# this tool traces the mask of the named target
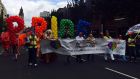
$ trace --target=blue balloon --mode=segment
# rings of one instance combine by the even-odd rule
[[[81,32],[86,36],[87,36],[89,31],[88,28],[90,28],[91,23],[83,20],[79,20],[77,27],[77,34],[78,36],[79,32]]]

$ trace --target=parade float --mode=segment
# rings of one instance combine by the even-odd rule
[[[126,43],[125,41],[115,43],[116,39],[111,39],[114,41],[110,42],[103,40],[105,39],[100,38],[96,38],[95,42],[95,46],[93,47],[89,47],[85,41],[85,40],[82,42],[84,46],[81,48],[77,47],[76,44],[77,41],[74,38],[76,34],[74,30],[74,24],[71,20],[67,19],[62,19],[60,22],[60,28],[58,29],[57,23],[57,18],[54,16],[53,15],[51,22],[52,24],[51,29],[54,35],[54,39],[56,39],[56,41],[49,44],[52,48],[51,50],[56,53],[64,55],[75,55],[92,54],[101,54],[108,53],[108,48],[112,50],[113,52],[113,54],[125,55],[125,47]],[[6,19],[9,34],[11,40],[13,45],[15,42],[17,33],[24,29],[24,20],[17,16],[12,16]],[[39,17],[33,17],[32,20],[32,27],[36,28],[35,29],[35,33],[40,39],[47,28],[47,23],[43,18]],[[83,26],[87,25],[88,28],[90,25],[91,24],[85,21],[80,20],[77,28],[78,30],[78,32],[80,32],[84,31],[83,27]],[[47,44],[43,41],[41,39],[40,44],[42,49],[46,49],[47,48]],[[19,36],[20,39],[22,43],[20,45],[23,43],[23,39],[27,36],[23,34],[24,35]],[[18,26],[13,26],[13,22],[17,22]],[[87,30],[85,31],[86,33],[87,31]]]
[[[10,16],[10,17],[6,19],[7,25],[7,30],[9,33],[9,35],[11,43],[9,44],[13,45],[16,45],[17,43],[18,33],[24,29],[24,20],[18,16]],[[13,23],[15,22],[19,25],[16,26],[15,27]]]
[[[67,19],[62,19],[60,22],[60,27],[59,34],[61,38],[69,37],[70,38],[74,38],[74,24],[71,20]]]
[[[33,17],[32,20],[32,27],[36,28],[35,29],[35,32],[38,37],[41,38],[41,37],[43,34],[43,33],[47,28],[47,23],[44,18],[40,17]]]

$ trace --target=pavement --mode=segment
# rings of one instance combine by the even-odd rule
[[[78,63],[76,62],[74,57],[71,57],[71,62],[69,63],[66,62],[66,57],[68,56],[61,55],[57,55],[57,60],[53,62],[48,64],[41,62],[39,62],[38,67],[34,68],[34,67],[32,68],[27,66],[28,53],[26,51],[22,50],[22,53],[18,60],[19,61],[16,61],[12,60],[13,55],[12,54],[7,56],[0,55],[0,79],[139,79],[140,77],[140,62],[133,63],[127,62],[123,62],[117,61],[113,62],[111,61],[105,62],[103,56],[97,55],[95,55],[95,58],[93,62],[93,60],[80,63]],[[85,56],[83,56],[83,59],[85,59]]]

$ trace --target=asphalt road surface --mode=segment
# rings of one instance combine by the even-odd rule
[[[73,57],[71,57],[71,62],[69,63],[66,62],[66,56],[61,55],[57,55],[57,59],[55,62],[47,64],[40,62],[39,63],[37,68],[31,68],[27,66],[28,53],[23,50],[21,55],[18,61],[16,61],[12,60],[12,55],[5,56],[1,55],[0,56],[0,79],[139,79],[140,77],[140,62],[135,63],[125,62],[118,62],[120,61],[112,62],[111,61],[105,62],[103,56],[95,55],[94,62],[93,60],[80,63],[75,62],[75,58]],[[83,59],[85,59],[84,56]]]

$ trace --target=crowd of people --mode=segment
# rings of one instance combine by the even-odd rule
[[[3,32],[1,35],[1,39],[2,45],[4,49],[4,50],[3,54],[6,55],[10,52],[12,51],[9,51],[11,48],[14,55],[14,59],[17,60],[18,60],[18,56],[20,55],[20,48],[23,47],[26,49],[28,49],[28,65],[31,66],[35,66],[35,68],[38,64],[37,63],[37,58],[40,58],[44,60],[44,62],[49,63],[52,61],[54,61],[56,57],[56,54],[51,50],[49,49],[51,48],[50,43],[54,41],[58,41],[58,39],[54,39],[53,36],[53,34],[51,30],[48,30],[44,32],[41,38],[37,37],[35,32],[35,28],[32,28],[32,29],[28,31],[21,35],[22,34],[16,34],[17,36],[17,42],[13,45],[9,45],[10,41],[10,39],[6,36],[8,36],[8,32]],[[128,57],[127,59],[127,56],[123,55],[120,56],[124,62],[125,61],[136,62],[137,58],[137,57],[140,53],[138,52],[140,52],[139,47],[140,49],[140,35],[139,35],[135,38],[134,38],[132,33],[130,34],[128,34],[128,38],[126,40],[126,50]],[[86,41],[87,45],[91,47],[95,47],[96,45],[96,40],[92,32],[86,37],[84,37],[84,35],[81,31],[78,36],[76,36],[77,46],[81,48],[83,47],[82,43],[80,42]],[[45,50],[46,50],[46,53],[41,53],[41,48],[40,43],[41,39],[49,40],[45,42],[49,45],[48,46]],[[113,53],[112,54],[112,50],[108,49],[108,53],[107,52],[104,56],[106,62],[108,59],[108,55],[110,55],[111,60],[114,61],[116,60]],[[104,33],[106,34],[101,33],[101,38],[107,41],[112,38],[109,34],[109,32]],[[76,57],[76,61],[78,62],[82,62],[82,58],[81,55],[77,55]],[[87,55],[87,60],[91,59],[89,58],[94,58],[94,57],[93,53],[92,55]],[[125,40],[125,38],[123,41],[121,34],[118,39],[120,42],[124,42]],[[21,39],[18,38],[22,36],[24,36],[25,40]],[[21,40],[25,42],[22,45],[21,42],[20,44]],[[108,48],[107,45],[105,46]]]
[[[124,55],[120,55],[118,56],[120,57],[116,56],[121,59],[120,60],[127,62],[137,62],[137,59],[140,55],[140,48],[139,50],[140,44],[140,35],[135,35],[134,33],[130,33],[126,36],[127,37],[123,39],[122,35],[119,35],[118,38],[114,38],[114,39],[118,39],[119,40],[118,41],[116,41],[117,44],[118,42],[119,41],[120,44],[121,43],[126,41],[126,46],[125,51],[126,49],[126,54]],[[79,44],[80,44],[80,41],[85,40],[93,47],[95,47],[96,44],[95,39],[92,34],[91,32],[87,38],[84,38],[84,34],[83,36],[81,32],[80,31],[79,36],[76,37],[76,41],[77,39]],[[107,59],[109,58],[113,61],[118,60],[118,59],[114,57],[117,57],[113,54],[113,50],[109,49],[108,45],[106,45],[106,46],[108,53],[107,52],[104,56],[105,61],[109,60]],[[104,35],[102,32],[100,38],[104,39],[106,41],[111,42],[109,41],[113,39],[110,35],[108,31],[106,31]],[[77,60],[80,60],[81,58],[81,56],[77,56]],[[89,59],[89,56],[91,55],[88,55],[87,59]],[[109,55],[110,57],[108,57]]]

